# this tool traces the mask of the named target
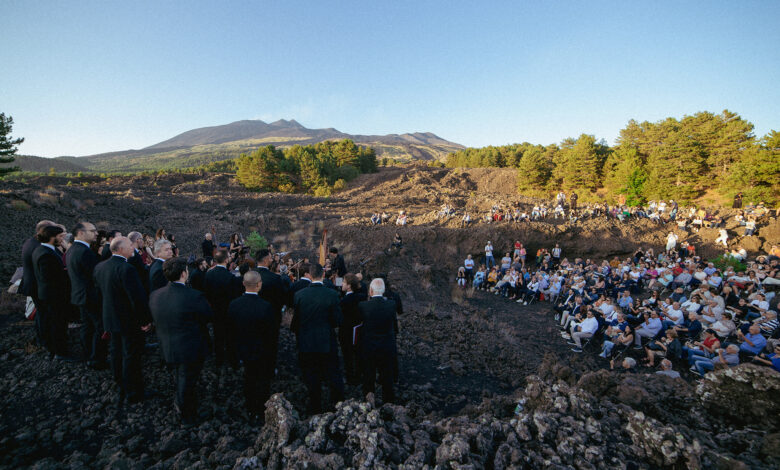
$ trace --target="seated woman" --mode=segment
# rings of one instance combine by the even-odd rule
[[[682,346],[679,341],[677,332],[673,329],[666,329],[665,336],[661,341],[652,341],[645,347],[646,357],[645,361],[648,367],[653,367],[655,363],[655,358],[667,358],[673,361],[680,358],[682,353]]]
[[[465,268],[461,266],[458,270],[456,278],[457,283],[460,288],[465,288],[467,279],[466,278]]]
[[[720,341],[716,335],[714,330],[710,329],[706,329],[704,332],[704,339],[701,341],[694,341],[682,347],[683,356],[687,358],[689,363],[691,366],[699,359],[706,358],[710,358],[714,356],[716,349],[721,347]]]
[[[485,290],[493,290],[498,282],[498,274],[497,267],[493,266],[490,271],[487,275],[487,279],[485,285]]]
[[[610,340],[605,340],[603,346],[601,354],[599,356],[608,360],[616,346],[624,349],[630,347],[634,342],[634,333],[632,327],[626,322],[621,330],[617,330],[613,328],[611,333],[617,333],[616,335],[612,334]]]
[[[476,289],[482,289],[484,286],[486,278],[485,268],[484,266],[480,266],[479,270],[475,273],[473,283],[473,287]]]

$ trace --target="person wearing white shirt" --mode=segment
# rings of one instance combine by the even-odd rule
[[[486,261],[485,262],[486,265],[488,270],[493,266],[495,265],[495,260],[493,256],[493,248],[492,244],[489,240],[484,248]]]
[[[582,347],[581,342],[582,338],[591,338],[596,332],[598,328],[598,321],[594,316],[592,311],[588,309],[587,318],[580,323],[572,322],[571,332],[571,336],[575,346],[572,350],[573,352],[582,353]]]

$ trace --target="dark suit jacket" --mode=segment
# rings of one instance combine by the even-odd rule
[[[343,321],[339,329],[339,336],[346,339],[351,340],[354,327],[362,322],[362,318],[358,306],[360,302],[366,301],[366,297],[359,293],[347,293],[341,300],[340,306],[343,316]]]
[[[128,263],[129,263],[135,268],[138,273],[142,283],[147,293],[151,292],[150,291],[150,281],[149,272],[146,266],[140,253],[136,250],[131,258],[128,259]]]
[[[257,295],[245,293],[231,302],[228,309],[228,317],[231,328],[232,336],[239,358],[244,361],[256,361],[270,356],[274,342],[275,319],[271,304],[261,298]]]
[[[202,293],[178,283],[171,283],[166,286],[155,290],[150,296],[149,305],[155,324],[157,335],[160,341],[161,352],[166,362],[174,364],[201,361],[205,359],[208,349],[207,332],[204,325],[213,317],[212,311]]]
[[[362,302],[358,305],[363,324],[361,331],[361,346],[364,351],[369,352],[379,351],[394,354],[396,350],[395,343],[396,307],[394,302],[383,297],[372,297],[368,301]]]
[[[226,319],[227,312],[230,302],[242,294],[243,285],[240,278],[236,277],[224,267],[217,266],[206,272],[205,281],[205,294],[214,312],[215,319],[221,321]]]
[[[150,266],[149,273],[149,290],[153,291],[167,285],[168,281],[165,277],[162,270],[163,260],[155,259]]]
[[[262,280],[262,287],[259,293],[260,297],[270,303],[272,307],[277,320],[277,323],[281,321],[281,311],[283,306],[289,303],[289,293],[285,285],[282,281],[280,276],[263,267],[257,268]]]
[[[33,252],[32,257],[33,268],[35,273],[38,299],[52,306],[60,308],[69,308],[70,302],[70,285],[68,275],[65,270],[60,253],[40,244]]]
[[[291,292],[293,296],[296,292],[297,292],[311,285],[311,281],[307,278],[303,277],[294,283],[293,283],[291,287]]]
[[[34,237],[33,237],[25,241],[22,248],[23,277],[18,292],[21,294],[37,298],[37,286],[34,268],[33,265],[32,256],[35,249],[40,246],[40,242]]]
[[[205,280],[206,272],[198,268],[192,270],[189,277],[189,282],[191,287],[201,292],[205,292]]]
[[[140,327],[150,322],[151,318],[148,308],[148,298],[137,272],[132,266],[119,256],[113,256],[107,260],[99,263],[96,267],[94,273],[94,278],[102,297],[103,321],[105,331],[127,334],[139,333]]]
[[[99,255],[100,255],[100,261],[104,261],[108,259],[112,257],[112,253],[110,249],[110,243],[106,243],[102,248]]]
[[[334,329],[340,326],[342,322],[342,315],[339,296],[335,291],[328,289],[319,283],[312,283],[312,285],[296,293],[294,297],[294,306],[295,310],[291,324],[291,329],[297,336],[298,350],[302,352],[323,353],[335,351],[336,343]]]
[[[98,262],[98,257],[91,248],[78,241],[74,241],[67,253],[67,272],[70,279],[71,286],[70,303],[76,306],[89,306],[95,309],[99,309],[100,305],[100,293],[95,284],[93,276],[95,268]]]
[[[347,273],[345,262],[343,256],[339,254],[334,258],[332,269],[336,272],[338,277],[344,277]]]

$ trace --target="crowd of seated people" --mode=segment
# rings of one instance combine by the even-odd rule
[[[612,361],[630,355],[646,367],[661,367],[665,375],[674,375],[685,368],[700,376],[718,367],[727,367],[750,361],[780,370],[780,360],[774,347],[780,343],[777,312],[769,306],[775,304],[776,287],[780,282],[780,259],[777,247],[773,247],[773,252],[748,263],[746,271],[736,271],[732,265],[722,269],[696,255],[696,249],[687,243],[656,255],[652,249],[640,249],[628,258],[597,261],[578,258],[571,262],[562,256],[558,244],[550,250],[539,248],[536,259],[526,263],[520,256],[520,241],[497,262],[491,256],[477,267],[471,255],[466,258],[457,282],[465,288],[470,282],[474,289],[485,290],[524,305],[542,301],[551,303],[563,338],[567,340],[575,353],[582,353],[588,346],[602,358]]]

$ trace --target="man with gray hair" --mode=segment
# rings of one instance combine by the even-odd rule
[[[374,393],[377,371],[379,374],[379,381],[383,391],[383,402],[392,403],[395,399],[393,388],[393,369],[397,352],[396,345],[396,307],[394,302],[383,297],[385,290],[384,279],[376,278],[370,282],[369,293],[370,297],[368,301],[361,302],[358,306],[363,326],[362,325],[360,348],[363,353],[364,372],[363,383],[363,393]]]
[[[150,267],[149,273],[150,285],[150,292],[165,286],[168,282],[163,273],[163,263],[173,257],[172,243],[165,239],[159,239],[154,244],[153,250],[155,258]]]
[[[680,373],[672,369],[672,362],[668,359],[663,359],[661,362],[661,370],[657,371],[656,374],[661,375],[665,375],[672,378],[680,378]]]

